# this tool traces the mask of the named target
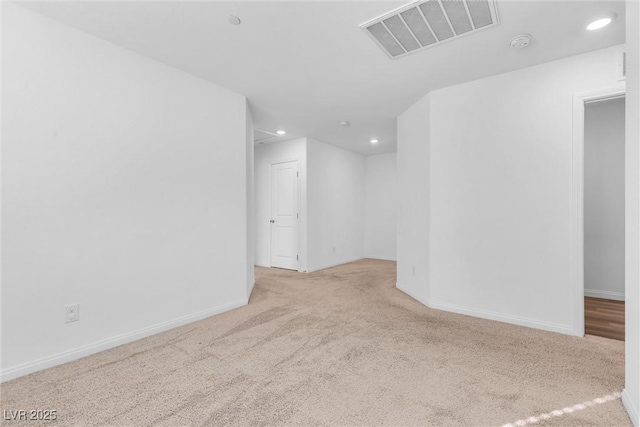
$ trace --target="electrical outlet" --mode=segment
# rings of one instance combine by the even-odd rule
[[[64,315],[65,313],[65,323],[67,323],[74,322],[79,320],[79,304],[73,304],[71,305],[66,305]]]

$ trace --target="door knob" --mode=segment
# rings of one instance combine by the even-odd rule
[[[271,223],[275,223],[275,220],[271,219],[270,222]]]

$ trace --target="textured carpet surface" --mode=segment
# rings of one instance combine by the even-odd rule
[[[57,409],[59,425],[408,425],[602,425],[631,425],[616,392],[623,390],[624,342],[594,337],[578,338],[428,309],[395,288],[395,262],[365,260],[309,274],[273,269],[257,269],[257,283],[248,306],[3,384],[1,409]],[[38,425],[37,421],[2,421],[2,425]]]

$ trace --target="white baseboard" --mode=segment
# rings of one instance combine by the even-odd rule
[[[370,259],[382,260],[389,261],[397,261],[396,257],[381,256],[373,255],[366,255],[365,258]]]
[[[636,408],[625,389],[622,393],[622,402],[629,415],[634,426],[638,427],[640,426],[640,422],[638,408]]]
[[[117,346],[131,342],[190,323],[224,312],[246,305],[248,300],[242,299],[168,321],[109,338],[63,352],[11,367],[0,371],[0,382],[4,382],[48,368],[73,361]]]
[[[424,305],[428,307],[430,307],[428,300],[422,298],[418,296],[407,288],[399,283],[396,283],[396,288],[406,294],[410,297],[416,300]]]
[[[498,313],[485,310],[473,309],[451,304],[428,300],[420,297],[403,285],[397,282],[396,286],[399,290],[405,293],[409,296],[430,308],[496,321],[528,327],[570,335],[577,335],[571,325],[563,325],[526,318]]]
[[[624,293],[598,290],[592,289],[584,289],[584,295],[588,297],[600,298],[613,300],[624,301],[625,297]]]
[[[576,335],[571,325],[564,325],[516,316],[508,315],[484,310],[468,308],[435,301],[431,301],[429,306],[432,308],[480,318],[518,325],[538,329],[570,335]]]
[[[255,280],[254,280],[249,289],[247,295],[247,303],[250,299],[255,286]]]
[[[306,272],[309,273],[329,268],[334,267],[345,264],[357,261],[364,259],[363,257],[359,257],[357,258],[344,260],[329,264],[317,267],[314,267],[308,268]]]

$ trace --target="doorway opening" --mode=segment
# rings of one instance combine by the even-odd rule
[[[624,341],[625,239],[625,100],[623,87],[605,93],[593,94],[580,100],[583,121],[582,128],[581,202],[582,220],[581,270],[583,297],[583,333]]]

